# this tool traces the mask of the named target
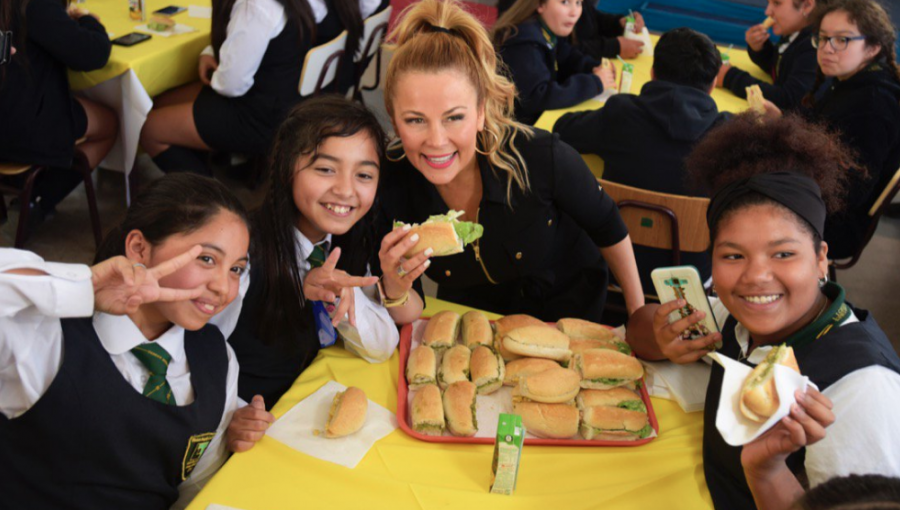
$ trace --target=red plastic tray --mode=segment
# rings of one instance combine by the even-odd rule
[[[406,324],[401,330],[399,349],[399,365],[397,415],[400,428],[408,435],[417,439],[424,441],[440,443],[481,444],[494,444],[495,437],[468,437],[446,436],[433,436],[421,434],[412,429],[409,422],[408,403],[408,388],[406,378],[406,366],[411,346],[413,330],[413,324]],[[659,435],[659,425],[650,399],[646,390],[646,386],[642,378],[641,383],[640,396],[647,409],[650,426],[656,431],[656,436],[646,438],[633,441],[600,441],[580,439],[557,439],[525,438],[524,443],[528,445],[567,446],[605,446],[628,447],[637,446],[649,443]],[[423,317],[422,321],[428,321]]]

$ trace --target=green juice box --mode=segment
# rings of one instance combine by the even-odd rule
[[[512,495],[515,490],[522,449],[524,442],[525,430],[520,416],[512,414],[500,414],[499,418],[492,464],[492,475],[490,492],[495,494]]]

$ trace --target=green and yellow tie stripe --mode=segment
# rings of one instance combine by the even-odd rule
[[[313,250],[307,258],[307,260],[310,264],[311,268],[316,268],[321,267],[324,263],[327,257],[326,251],[324,247],[326,243],[321,243],[313,246]]]
[[[149,372],[149,376],[147,381],[143,390],[143,395],[159,402],[170,405],[176,405],[176,403],[170,386],[166,378],[168,367],[171,360],[171,356],[163,347],[153,343],[145,343],[136,347],[131,350],[132,354],[146,367]]]

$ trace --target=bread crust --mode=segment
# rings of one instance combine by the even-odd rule
[[[647,426],[649,422],[648,414],[614,407],[593,406],[584,408],[582,415],[582,435],[588,440],[631,440],[638,439],[640,430]]]
[[[515,402],[513,406],[513,412],[521,416],[527,432],[538,437],[556,439],[568,439],[578,434],[580,413],[575,406],[563,404],[549,404],[534,402]]]
[[[555,368],[560,368],[559,362],[542,358],[520,358],[506,364],[505,376],[503,381],[503,385],[510,386],[517,386],[520,378],[528,375],[532,375],[543,371]]]
[[[409,232],[419,234],[419,241],[403,255],[404,257],[410,258],[423,252],[429,247],[433,249],[432,257],[450,255],[463,252],[464,248],[461,243],[451,222],[436,222],[432,223],[426,223],[412,227]]]
[[[761,363],[754,368],[746,378],[742,387],[739,407],[743,415],[754,422],[763,423],[778,410],[780,403],[774,379],[774,364],[780,364],[799,372],[799,368],[792,348],[780,344],[774,348]]]
[[[602,325],[588,321],[576,318],[565,318],[558,320],[555,327],[572,338],[584,338],[600,340],[613,340],[617,339],[612,330]]]
[[[619,404],[626,401],[641,400],[641,397],[633,391],[622,387],[605,390],[587,389],[582,389],[576,398],[577,405],[581,409],[589,407],[598,406],[615,407]]]
[[[608,389],[620,386],[639,379],[643,376],[643,367],[636,358],[608,349],[590,349],[574,357],[574,367],[580,374],[582,378],[581,387],[593,389]],[[592,380],[601,378],[622,380],[618,383],[611,384],[594,381]]]
[[[544,358],[559,361],[567,361],[572,357],[569,348],[569,337],[563,333],[553,328],[542,326],[526,326],[508,331],[503,338],[503,344],[507,351],[522,356]]]
[[[473,310],[463,314],[461,321],[461,332],[463,344],[472,349],[480,345],[491,346],[493,341],[493,330],[490,323],[485,315],[481,311]]]
[[[470,372],[470,361],[471,351],[463,345],[457,344],[445,352],[442,357],[441,364],[438,375],[438,382],[441,388],[445,388],[451,384],[458,381],[468,381]]]
[[[449,385],[443,394],[443,405],[446,422],[449,430],[454,436],[469,437],[474,436],[477,432],[477,422],[475,417],[474,408],[476,396],[476,387],[474,383],[467,381],[460,381]]]
[[[337,394],[332,404],[332,412],[326,425],[325,434],[326,438],[334,438],[343,437],[357,432],[365,423],[368,405],[368,400],[363,390],[356,387],[348,387],[346,391]]]
[[[505,361],[510,361],[522,357],[506,350],[502,341],[507,332],[521,327],[530,326],[539,326],[550,327],[545,323],[534,317],[524,314],[509,315],[497,320],[494,324],[494,347],[501,355]]]
[[[407,361],[406,372],[408,387],[414,391],[428,384],[436,384],[436,355],[433,349],[426,345],[420,345],[411,351]]]
[[[770,28],[775,24],[775,20],[771,17],[767,17],[762,23],[762,25],[765,29],[769,29]]]
[[[470,369],[471,381],[476,385],[478,394],[483,395],[492,393],[502,387],[505,373],[505,366],[502,358],[490,348],[486,346],[480,345],[471,351]]]
[[[520,378],[518,387],[520,395],[536,402],[547,403],[560,403],[572,401],[579,391],[580,376],[574,371],[560,367],[547,370],[525,377]]]
[[[450,310],[446,310],[437,313],[428,321],[423,334],[422,343],[431,347],[438,352],[440,352],[453,346],[456,342],[458,335],[461,318],[459,314]]]
[[[444,414],[442,396],[439,388],[434,384],[424,386],[416,392],[411,403],[410,412],[413,429],[420,433],[427,435],[440,436],[445,426]]]

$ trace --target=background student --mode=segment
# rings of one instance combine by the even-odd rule
[[[111,47],[106,30],[97,18],[76,7],[67,8],[68,2],[57,0],[4,0],[0,5],[0,25],[13,32],[13,45],[19,48],[16,56],[0,70],[0,160],[50,166],[37,177],[33,197],[32,214],[39,219],[54,211],[56,206],[82,181],[82,175],[71,170],[76,140],[85,138],[79,147],[91,168],[96,168],[109,152],[117,136],[118,123],[116,114],[107,107],[86,99],[73,97],[66,69],[85,71],[99,69],[106,65]]]
[[[519,0],[498,19],[492,31],[493,42],[508,70],[518,92],[515,105],[515,116],[518,121],[527,124],[533,124],[545,110],[569,107],[599,95],[605,88],[615,88],[615,73],[613,68],[600,68],[600,61],[585,55],[569,43],[568,39],[582,11],[582,3],[578,0]]]
[[[678,28],[663,34],[656,45],[651,73],[653,79],[642,87],[639,95],[619,94],[609,98],[604,107],[597,110],[564,114],[556,123],[553,129],[564,141],[583,154],[598,154],[604,161],[603,179],[642,189],[678,195],[699,195],[701,191],[689,185],[683,162],[697,142],[710,130],[728,118],[728,114],[719,113],[715,102],[710,96],[721,61],[719,51],[708,37],[687,28]],[[636,246],[635,252],[643,288],[653,289],[650,273],[654,268],[672,264],[670,251]],[[697,266],[704,281],[709,278],[710,264],[708,253],[686,256],[683,263]]]
[[[801,372],[817,385],[825,399],[810,391],[800,395],[787,420],[773,434],[791,433],[792,441],[769,459],[777,464],[779,477],[753,477],[749,486],[741,462],[741,449],[727,445],[715,427],[724,369],[713,363],[704,412],[703,464],[707,483],[716,509],[755,509],[761,494],[787,507],[804,491],[797,479],[806,476],[812,488],[833,477],[856,473],[900,474],[900,445],[891,425],[900,421],[900,409],[883,404],[900,399],[900,359],[871,314],[848,303],[840,285],[826,280],[829,246],[823,239],[827,209],[840,208],[850,156],[833,135],[794,116],[760,124],[755,114],[741,115],[710,133],[697,147],[687,163],[689,171],[713,191],[707,216],[712,250],[714,288],[718,296],[711,305],[722,332],[694,340],[681,340],[681,332],[704,317],[701,311],[669,325],[667,316],[680,304],[648,305],[633,316],[627,337],[637,353],[647,359],[669,359],[679,364],[700,360],[715,341],[722,341],[721,354],[749,365],[759,364],[773,345],[783,343],[792,346]],[[831,402],[834,417],[820,408]],[[803,426],[802,436],[794,423]]]
[[[747,72],[734,66],[726,65],[722,66],[717,79],[717,86],[726,88],[741,98],[746,98],[746,87],[758,84],[765,98],[785,110],[794,110],[800,107],[801,101],[812,87],[816,73],[815,49],[811,45],[813,30],[810,25],[817,0],[769,0],[765,15],[775,20],[771,32],[781,37],[777,44],[772,42],[767,28],[760,24],[750,27],[746,33],[747,51],[752,61],[760,68],[771,75],[774,83],[768,83],[753,77]]]
[[[424,0],[409,10],[395,31],[397,43],[385,83],[385,104],[400,140],[389,154],[382,199],[382,218],[416,223],[451,209],[466,212],[461,220],[481,223],[485,235],[459,254],[432,259],[426,272],[438,285],[438,298],[501,314],[528,313],[549,321],[569,315],[599,321],[606,301],[607,263],[624,289],[629,311],[642,306],[643,297],[629,237],[614,202],[597,187],[595,179],[577,153],[546,132],[535,132],[510,118],[514,86],[496,70],[496,56],[487,34],[478,21],[451,2]],[[416,270],[419,260],[401,265],[406,272]],[[383,264],[386,275],[392,267]]]
[[[335,95],[312,98],[295,108],[281,126],[274,142],[268,192],[261,208],[253,214],[254,233],[250,285],[241,305],[229,308],[220,320],[228,322],[228,316],[239,314],[234,331],[227,336],[240,362],[239,394],[247,401],[259,394],[270,408],[314,359],[320,347],[320,329],[324,327],[315,316],[312,301],[339,302],[333,318],[348,350],[373,363],[383,362],[392,356],[400,337],[395,322],[405,324],[419,318],[424,304],[417,294],[404,303],[394,302],[390,309],[381,304],[375,284],[381,271],[376,257],[381,243],[376,234],[372,209],[377,200],[385,136],[375,116],[363,106]],[[400,243],[407,248],[415,243],[403,238]],[[349,323],[339,324],[348,312]],[[420,274],[424,267],[416,274],[408,275],[410,281]]]
[[[239,201],[219,183],[199,176],[179,175],[156,180],[134,201],[122,224],[109,233],[93,266],[48,263],[29,252],[0,249],[0,358],[0,461],[10,467],[0,481],[5,504],[12,508],[145,509],[161,510],[186,504],[225,460],[224,432],[237,405],[237,360],[218,329],[207,322],[235,298],[247,260],[249,237],[246,215]]]

